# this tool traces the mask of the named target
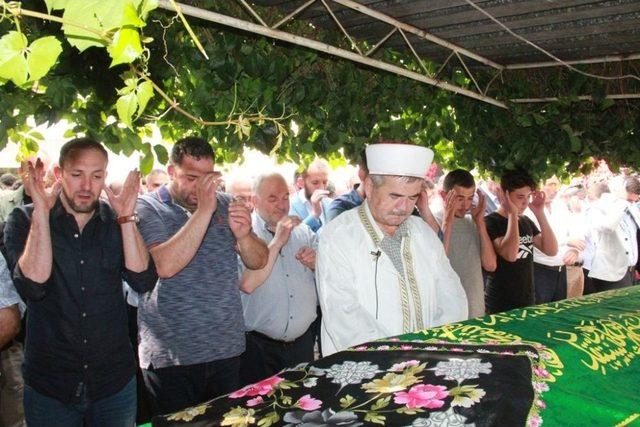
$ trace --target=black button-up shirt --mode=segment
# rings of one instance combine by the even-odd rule
[[[135,362],[133,350],[129,340],[127,317],[122,285],[123,278],[137,292],[146,292],[153,288],[158,278],[151,257],[146,271],[135,273],[125,269],[122,236],[114,211],[102,201],[81,233],[73,216],[66,212],[59,199],[49,215],[53,252],[52,276],[43,284],[33,282],[23,275],[17,263],[24,249],[29,232],[33,205],[18,207],[10,214],[5,231],[5,243],[13,269],[15,285],[28,306],[27,333],[23,373],[26,383],[40,393],[66,403],[78,402],[85,388],[90,400],[94,401],[114,394],[127,384],[135,374]]]

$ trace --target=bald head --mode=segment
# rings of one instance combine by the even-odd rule
[[[164,170],[158,169],[153,169],[147,176],[145,181],[146,188],[149,193],[156,191],[159,188],[169,182],[169,178],[168,174]]]
[[[228,192],[237,200],[249,205],[253,208],[252,196],[253,194],[252,188],[253,184],[252,180],[245,178],[240,177],[233,180],[228,187]]]
[[[279,220],[288,214],[290,206],[289,201],[289,193],[288,186],[283,176],[277,173],[271,173],[269,174],[261,175],[255,182],[253,190],[254,194],[253,199],[256,211],[268,226],[275,226]]]

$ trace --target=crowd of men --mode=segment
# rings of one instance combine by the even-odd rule
[[[330,166],[318,158],[295,177],[293,192],[285,177],[274,172],[230,183],[227,192],[220,191],[223,181],[214,168],[214,151],[207,141],[191,136],[174,144],[167,170],[155,170],[145,177],[144,190],[138,172],[132,171],[123,184],[106,186],[108,154],[99,142],[84,137],[66,142],[53,168],[39,160],[21,164],[21,185],[0,195],[0,218],[4,235],[0,265],[0,426],[133,426],[144,402],[150,415],[169,413],[212,399],[274,374],[282,369],[368,341],[503,311],[634,284],[638,254],[640,182],[636,176],[595,174],[564,187],[553,177],[539,187],[525,170],[506,171],[498,184],[490,180],[476,183],[471,172],[457,168],[431,184],[424,179],[434,154],[427,148],[401,143],[371,143],[359,158],[359,186],[332,199],[328,190]]]

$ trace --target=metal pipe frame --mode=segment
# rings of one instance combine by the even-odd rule
[[[300,36],[295,35],[282,31],[273,29],[267,26],[259,25],[233,17],[184,4],[176,3],[181,12],[185,15],[208,21],[291,43],[323,52],[355,62],[402,76],[465,96],[491,104],[498,107],[507,109],[507,105],[503,102],[498,100],[455,85],[426,76],[389,63],[373,59],[363,55]],[[177,12],[171,0],[159,0],[159,7],[172,12]]]

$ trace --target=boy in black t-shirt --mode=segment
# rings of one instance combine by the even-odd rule
[[[500,208],[495,212],[486,216],[485,220],[488,233],[493,243],[497,258],[497,268],[487,282],[485,300],[487,313],[490,314],[533,305],[535,300],[533,280],[533,246],[549,256],[555,255],[557,251],[557,241],[544,213],[545,193],[535,190],[535,181],[525,170],[506,171],[501,180]],[[540,224],[540,231],[530,219],[522,215],[528,206]]]

